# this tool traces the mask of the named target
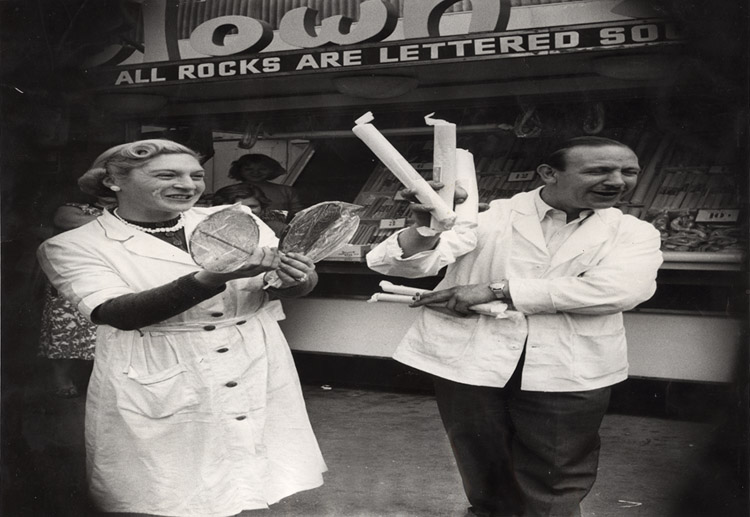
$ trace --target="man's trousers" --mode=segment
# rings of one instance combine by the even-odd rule
[[[567,517],[580,515],[580,502],[589,492],[596,478],[600,445],[599,428],[609,402],[610,388],[573,392],[533,392],[520,390],[523,357],[516,371],[505,387],[497,388],[468,385],[434,377],[435,393],[439,409],[473,513],[482,516],[544,516]]]

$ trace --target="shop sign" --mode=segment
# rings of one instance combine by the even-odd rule
[[[383,42],[343,47],[328,47],[225,58],[209,58],[166,63],[152,66],[135,66],[104,70],[92,71],[97,85],[105,87],[129,87],[147,84],[242,79],[256,77],[356,70],[378,69],[452,62],[556,55],[573,52],[624,49],[679,43],[683,40],[672,24],[661,20],[637,20],[623,22],[466,35],[393,42]]]
[[[256,54],[265,50],[277,37],[292,48],[315,48],[331,45],[353,45],[384,40],[394,32],[399,19],[398,9],[387,0],[364,0],[359,7],[359,21],[355,24],[353,19],[342,15],[331,16],[322,20],[320,27],[316,27],[317,10],[307,7],[299,7],[286,12],[280,21],[277,35],[267,22],[242,15],[226,15],[207,20],[193,30],[188,42],[194,51],[207,57]],[[182,60],[176,38],[178,13],[176,0],[142,0],[144,22],[143,63]],[[405,39],[440,36],[440,19],[450,7],[461,0],[403,0],[403,15],[402,26]],[[473,0],[468,33],[497,32],[507,29],[511,8],[511,0]],[[135,52],[133,46],[112,45],[90,61],[87,66],[112,65],[120,64]]]

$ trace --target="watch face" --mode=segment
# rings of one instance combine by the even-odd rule
[[[494,292],[496,297],[500,298],[504,297],[504,293],[505,283],[501,282],[497,283],[491,283],[489,287]]]

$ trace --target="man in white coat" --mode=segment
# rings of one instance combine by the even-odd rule
[[[637,155],[623,143],[599,137],[578,137],[565,142],[536,169],[545,186],[491,203],[487,211],[480,213],[477,226],[459,224],[452,230],[432,237],[416,231],[430,213],[430,207],[412,204],[418,222],[380,244],[367,256],[369,268],[386,274],[407,277],[434,276],[447,264],[447,272],[435,291],[424,295],[413,303],[421,312],[394,354],[395,359],[433,375],[438,407],[471,505],[469,515],[494,516],[580,516],[580,503],[595,482],[600,444],[598,431],[609,402],[610,386],[627,378],[628,364],[622,313],[653,296],[657,272],[662,262],[659,232],[650,225],[613,208],[636,183],[640,170]],[[504,319],[472,313],[471,306],[499,300],[509,305]],[[465,232],[474,232],[477,245],[469,252],[454,242],[466,242]]]

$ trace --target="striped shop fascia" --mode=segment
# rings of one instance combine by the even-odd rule
[[[359,16],[359,5],[363,0],[180,0],[178,10],[178,29],[180,39],[187,39],[196,27],[207,20],[226,15],[241,15],[268,22],[274,29],[278,28],[280,20],[286,12],[293,9],[306,6],[318,10],[318,24],[322,19],[335,15],[344,15],[356,20]],[[578,0],[511,0],[511,6],[521,6],[545,4],[564,3]],[[446,12],[462,12],[471,10],[471,4],[469,0],[462,0],[449,7]],[[402,15],[404,0],[388,0],[391,4],[395,5]]]

